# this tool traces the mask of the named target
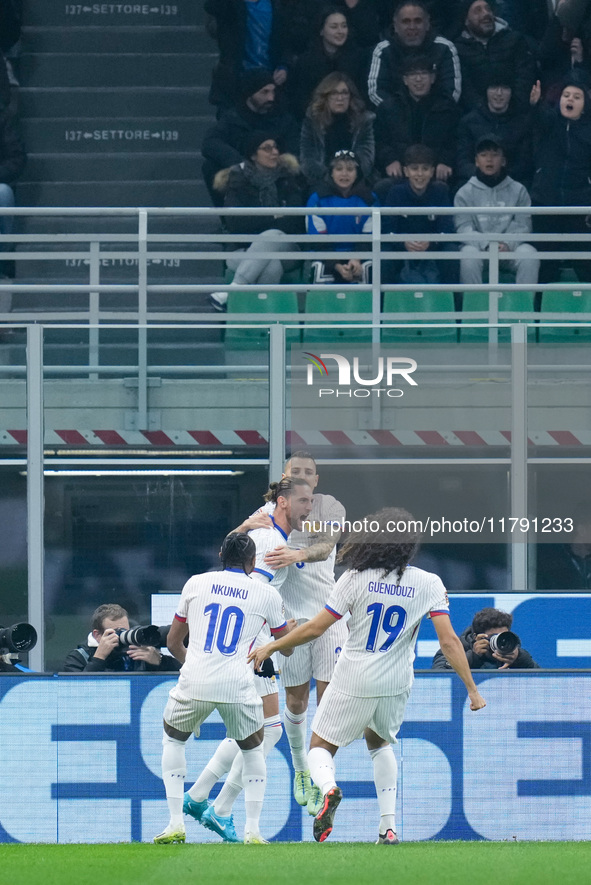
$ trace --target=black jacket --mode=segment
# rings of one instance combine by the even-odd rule
[[[206,133],[202,147],[203,157],[213,163],[217,171],[242,162],[245,158],[245,146],[252,132],[263,132],[276,139],[282,151],[297,155],[299,151],[300,128],[292,115],[279,109],[274,109],[266,114],[258,114],[248,108],[244,103],[223,113],[218,123]]]
[[[159,666],[153,666],[142,661],[135,661],[124,656],[117,650],[105,660],[95,658],[96,647],[81,645],[68,654],[65,660],[63,668],[63,672],[83,672],[87,673],[110,672],[178,672],[182,665],[173,657],[166,655],[162,655]]]
[[[247,176],[244,162],[229,169],[222,170],[215,176],[214,187],[224,195],[224,206],[240,208],[259,207],[265,205],[261,198],[261,193],[252,183]],[[275,217],[275,213],[271,215],[254,215],[226,216],[226,224],[229,232],[235,234],[258,234],[270,229],[278,229],[289,234],[303,233],[305,229],[305,216],[291,216]],[[278,200],[277,207],[301,207],[305,205],[305,184],[301,175],[298,162],[294,156],[282,154],[280,158],[280,173],[276,183]],[[240,243],[235,248],[241,248]]]
[[[239,79],[241,73],[247,35],[247,12],[245,0],[205,0],[204,11],[216,21],[211,31],[215,36],[219,49],[219,60],[212,74],[212,81],[209,98],[212,104],[227,106],[232,105],[237,98]],[[271,0],[273,11],[271,34],[269,42],[270,69],[273,70],[286,64],[280,37],[281,25],[277,7],[277,0]]]
[[[456,143],[456,135],[459,116],[458,105],[451,99],[433,92],[417,101],[410,96],[407,89],[404,88],[394,96],[392,104],[379,110],[375,126],[376,140],[376,166],[382,171],[391,163],[397,160],[402,163],[405,150],[411,145],[422,144],[431,148],[436,154],[436,163],[443,163],[451,167],[455,165]]]
[[[405,60],[417,55],[430,57],[438,70],[433,90],[458,102],[462,91],[462,77],[458,53],[453,43],[441,36],[436,36],[431,31],[420,47],[406,47],[395,35],[389,40],[380,41],[375,48],[371,59],[368,80],[368,94],[371,101],[376,107],[387,106],[393,102],[393,97],[403,86],[403,65]]]
[[[510,76],[513,83],[512,95],[517,107],[527,108],[531,89],[536,79],[536,67],[535,60],[525,37],[507,27],[504,21],[497,19],[496,30],[486,43],[476,39],[465,29],[455,42],[461,63],[462,79],[462,106],[467,110],[473,109],[486,99],[486,93],[489,77],[492,71],[503,70]]]
[[[459,638],[464,648],[469,665],[471,670],[480,669],[498,669],[502,666],[502,662],[498,661],[491,656],[480,657],[474,653],[473,648],[475,637],[471,625],[462,632]],[[514,663],[510,665],[509,669],[531,669],[535,668],[539,669],[539,665],[536,663],[528,652],[521,648]],[[432,661],[431,669],[438,670],[451,670],[451,666],[447,661],[440,648]]]
[[[466,183],[475,173],[475,148],[479,139],[485,135],[494,134],[502,141],[507,162],[507,172],[512,178],[529,187],[533,176],[532,142],[533,124],[531,112],[516,109],[512,101],[507,111],[501,114],[496,114],[490,111],[487,105],[481,105],[464,116],[459,123],[455,173],[460,185]]]
[[[533,203],[539,205],[591,205],[591,121],[588,117],[591,112],[591,106],[587,108],[585,113],[576,121],[567,121],[558,110],[538,106],[534,113],[534,155],[535,171],[533,183],[530,191]]]
[[[332,55],[326,53],[319,40],[313,40],[308,51],[299,58],[290,72],[287,81],[287,90],[290,109],[301,120],[304,116],[315,89],[324,78],[334,72],[346,73],[353,81],[362,97],[366,97],[367,87],[368,51],[357,46],[350,37],[345,45]]]
[[[591,590],[591,557],[584,557],[574,556],[570,544],[538,544],[537,549],[536,580],[536,588],[548,590]]]

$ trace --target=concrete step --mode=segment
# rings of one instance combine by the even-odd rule
[[[197,179],[200,175],[201,157],[200,152],[171,153],[163,149],[160,153],[148,153],[122,154],[106,153],[72,154],[30,154],[22,183],[68,181],[75,183],[86,182],[120,181],[131,185],[135,181],[152,181],[157,184],[162,177],[168,181]]]
[[[148,259],[148,284],[193,284],[210,282],[218,288],[222,285],[223,275],[223,262],[208,259],[206,249],[211,247],[203,246],[203,260],[185,258],[155,259]],[[90,260],[81,253],[81,258],[26,259],[26,249],[19,249],[18,254],[23,257],[16,261],[16,281],[23,286],[29,283],[71,283],[89,284]],[[119,258],[103,257],[100,261],[100,284],[136,283],[138,276],[138,265],[137,258]],[[126,249],[119,244],[112,247],[112,251],[132,251],[131,246]],[[194,252],[201,251],[197,245],[192,248]],[[197,296],[182,296],[191,299]],[[169,244],[166,248],[173,248]]]
[[[19,183],[17,190],[17,202],[19,206],[80,207],[112,206],[114,207],[137,206],[195,207],[211,205],[203,182],[192,179],[173,181],[102,181],[99,188],[96,181],[35,181]]]
[[[168,328],[154,326],[148,329],[148,347],[149,351],[156,347],[172,352],[175,346],[187,346],[194,350],[197,345],[201,348],[205,345],[216,345],[222,337],[222,329],[204,326],[192,328],[175,327]],[[69,345],[74,347],[88,348],[88,329],[84,328],[77,329],[49,327],[44,334],[44,343],[50,347]],[[101,330],[99,338],[100,344],[115,349],[128,348],[137,350],[138,333],[137,327],[123,326],[119,328],[105,328]],[[205,354],[196,353],[194,357],[196,364],[205,364]],[[174,363],[170,356],[164,361],[173,364],[180,364],[175,359]]]
[[[68,3],[63,0],[38,0],[27,4],[26,21],[29,26],[48,26],[57,27],[80,26],[120,27],[125,26],[147,27],[160,26],[187,26],[203,24],[204,19],[203,4],[190,0],[177,0],[172,4],[154,2],[97,2]]]
[[[79,118],[72,120],[37,118],[24,120],[22,124],[23,134],[29,154],[41,153],[46,154],[72,154],[104,152],[114,153],[157,152],[181,152],[194,151],[200,147],[204,130],[212,124],[209,117],[150,117],[128,118],[123,121],[115,120],[111,116],[103,118]]]
[[[164,53],[158,54],[142,53],[108,54],[95,52],[76,54],[59,53],[37,54],[23,54],[19,61],[19,78],[24,87],[71,86],[75,87],[136,86],[196,86],[208,82],[217,57],[215,53]]]
[[[150,26],[140,27],[135,26],[105,27],[59,27],[24,28],[21,42],[23,53],[70,53],[74,54],[103,52],[110,53],[182,53],[215,52],[215,43],[205,33],[203,26],[169,27]]]
[[[165,87],[143,86],[139,87],[121,86],[112,89],[102,88],[65,87],[59,88],[40,87],[30,88],[23,85],[19,90],[19,101],[20,115],[24,120],[38,117],[71,119],[86,118],[106,118],[123,123],[127,118],[148,117],[166,117],[209,116],[213,125],[215,112],[208,101],[209,85],[190,86],[184,85]]]
[[[63,249],[72,248],[68,241],[68,233],[72,231],[82,234],[103,233],[119,234],[133,232],[137,232],[138,226],[137,217],[107,216],[19,216],[16,232],[31,235],[45,233],[62,237]],[[149,222],[149,233],[185,234],[206,233],[219,233],[221,229],[219,216],[201,216],[192,214],[187,216],[151,216]]]

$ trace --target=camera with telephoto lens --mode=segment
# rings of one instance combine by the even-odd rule
[[[34,627],[27,623],[19,623],[9,627],[4,627],[0,626],[0,654],[8,652],[20,653],[27,652],[33,648],[37,642],[37,633]]]
[[[507,656],[514,652],[520,645],[520,640],[517,634],[510,631],[505,631],[489,636],[489,644],[491,653],[496,653],[502,656]]]
[[[120,628],[115,630],[119,638],[119,646],[125,648],[132,646],[149,646],[160,647],[161,643],[161,636],[160,629],[154,625],[148,625],[146,626],[140,626],[128,629]]]

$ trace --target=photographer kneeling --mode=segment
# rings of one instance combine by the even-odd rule
[[[128,616],[127,611],[117,604],[106,604],[98,607],[92,615],[91,628],[86,645],[80,645],[68,654],[65,660],[63,672],[148,672],[153,671],[178,672],[181,665],[176,659],[168,655],[163,655],[155,645],[147,642],[159,643],[163,641],[158,628],[136,628],[131,631]],[[144,637],[141,632],[156,634]],[[137,637],[133,636],[136,630],[141,634]],[[135,638],[138,643],[145,642],[147,644],[133,644]],[[131,632],[131,637],[126,635],[127,631]]]
[[[530,669],[539,667],[530,654],[521,647],[519,637],[510,631],[513,619],[511,614],[492,608],[484,608],[474,616],[472,624],[461,633],[460,639],[464,648],[470,669]],[[437,670],[452,669],[440,648],[432,661],[431,669]]]

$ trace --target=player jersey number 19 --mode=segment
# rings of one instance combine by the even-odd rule
[[[390,606],[386,610],[383,603],[376,602],[367,607],[367,614],[372,617],[366,648],[367,651],[372,652],[376,651],[376,644],[379,631],[381,627],[388,637],[385,641],[378,649],[379,652],[384,652],[388,650],[402,631],[405,625],[407,614],[404,608],[397,605]]]
[[[236,651],[244,623],[244,613],[239,607],[231,606],[224,609],[220,618],[221,604],[213,603],[204,608],[204,615],[209,615],[209,623],[204,648],[205,652],[212,653],[214,643],[219,651],[224,655],[233,655]]]

